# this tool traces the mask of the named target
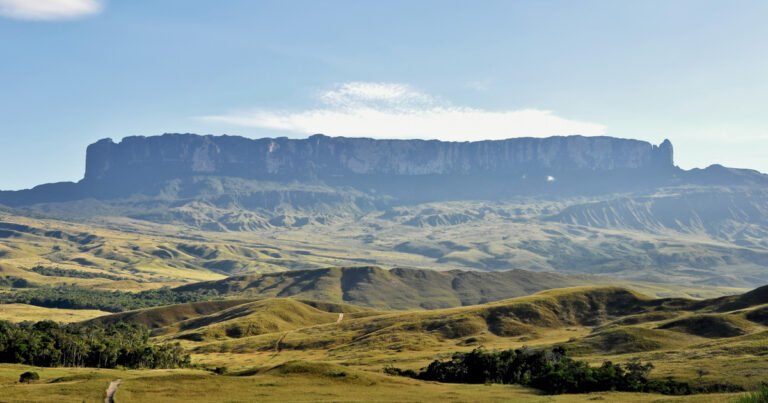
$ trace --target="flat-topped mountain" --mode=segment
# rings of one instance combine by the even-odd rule
[[[503,140],[468,142],[452,142],[416,140],[379,140],[367,138],[330,137],[318,134],[305,139],[271,138],[254,139],[232,136],[201,136],[189,134],[166,134],[154,137],[127,137],[118,144],[107,138],[89,146],[87,152],[85,181],[142,177],[153,180],[159,176],[172,177],[192,176],[204,174],[260,179],[286,178],[291,179],[323,178],[341,175],[410,175],[532,174],[546,170],[553,174],[570,170],[607,171],[622,169],[665,169],[673,167],[672,144],[667,140],[657,147],[643,141],[603,137],[576,136],[541,138],[516,138]]]
[[[657,146],[643,141],[605,137],[572,136],[541,138],[515,138],[504,140],[468,142],[446,142],[434,140],[382,140],[315,135],[305,139],[271,138],[255,139],[233,136],[202,136],[191,134],[167,134],[153,137],[129,136],[118,143],[107,138],[88,146],[85,176],[77,183],[49,184],[18,192],[0,192],[0,204],[18,206],[92,198],[106,200],[139,194],[154,196],[162,193],[170,180],[187,180],[203,177],[224,177],[283,183],[307,183],[327,185],[336,189],[347,188],[374,194],[379,199],[403,203],[471,199],[496,200],[519,196],[603,194],[626,190],[645,189],[679,182],[681,170],[674,166],[672,145],[668,140]]]

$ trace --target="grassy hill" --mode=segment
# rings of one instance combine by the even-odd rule
[[[479,304],[528,295],[549,289],[589,285],[620,285],[655,296],[660,295],[691,296],[716,295],[720,292],[735,292],[735,289],[712,289],[623,281],[597,276],[516,270],[490,272],[453,270],[449,271],[437,271],[401,268],[385,269],[375,266],[357,267],[334,267],[319,269],[232,276],[219,280],[195,283],[177,287],[177,291],[216,290],[220,295],[253,298],[289,297],[351,304],[386,310],[421,309],[436,309]]]
[[[481,346],[490,350],[507,348],[565,346],[570,354],[599,366],[604,359],[622,363],[635,358],[654,363],[653,379],[665,379],[668,375],[699,387],[749,388],[767,379],[768,364],[762,358],[768,351],[768,328],[762,323],[768,303],[767,287],[740,295],[703,300],[680,298],[652,298],[621,287],[587,286],[550,290],[531,295],[482,304],[434,310],[378,311],[351,305],[286,298],[238,299],[181,304],[108,315],[90,320],[103,323],[123,321],[143,324],[151,328],[153,341],[180,341],[201,368],[227,367],[226,377],[198,370],[117,371],[113,370],[47,369],[41,371],[45,384],[29,386],[29,396],[41,396],[43,386],[64,399],[79,390],[78,396],[98,396],[98,386],[118,377],[125,380],[116,397],[125,401],[154,399],[167,400],[208,396],[216,402],[216,392],[226,391],[228,400],[247,400],[257,395],[267,401],[285,399],[289,396],[326,396],[331,400],[357,400],[361,396],[343,393],[350,389],[381,400],[407,399],[408,393],[431,399],[440,397],[465,401],[523,400],[542,401],[535,391],[514,386],[447,385],[384,375],[381,368],[393,364],[403,368],[418,369],[435,359],[449,357],[454,351],[467,351]],[[598,394],[560,396],[552,399],[566,401],[645,401],[659,398],[655,395],[607,392]],[[0,365],[0,381],[9,384],[10,375],[28,367]],[[736,393],[696,396],[697,401],[730,401]],[[9,396],[20,396],[21,390],[16,386],[7,388]],[[69,389],[62,389],[61,382],[69,382]]]
[[[327,325],[313,326],[291,332],[281,343],[287,348],[303,350],[316,348],[327,349],[346,355],[376,351],[429,351],[436,348],[489,341],[494,342],[507,341],[522,337],[529,339],[548,331],[570,327],[587,327],[600,325],[611,318],[642,312],[648,298],[625,289],[613,287],[584,287],[548,291],[530,296],[479,305],[428,311],[416,311],[401,313],[389,313]],[[202,351],[228,351],[241,353],[266,349],[273,344],[269,337],[256,337],[228,341],[224,345],[215,343],[197,347]]]
[[[413,337],[415,343],[426,341],[417,334],[438,339],[461,339],[482,334],[499,338],[505,338],[529,335],[543,329],[553,329],[574,326],[598,326],[614,318],[637,314],[647,311],[650,298],[619,287],[578,287],[543,292],[531,296],[457,308],[395,312],[381,312],[359,307],[280,298],[257,300],[227,300],[175,305],[109,315],[91,320],[104,323],[123,321],[143,324],[153,329],[153,335],[159,337],[177,337],[199,341],[215,338],[241,339],[237,344],[226,342],[231,347],[236,345],[263,348],[258,342],[253,344],[250,337],[296,329],[291,338],[306,334],[306,340],[312,340],[310,345],[285,341],[285,345],[300,349],[345,344],[361,347],[364,343],[366,351],[390,349],[392,345],[378,342],[393,334],[397,339]],[[224,330],[230,327],[230,331],[208,333],[210,337],[185,337],[191,329]],[[337,322],[339,312],[347,314],[341,322]],[[255,329],[251,334],[242,330],[249,326]]]
[[[89,322],[108,323],[127,322],[141,324],[152,330],[152,336],[172,335],[176,338],[197,341],[244,337],[279,332],[337,321],[341,312],[348,318],[354,318],[375,315],[381,313],[370,309],[348,305],[280,298],[260,300],[227,300],[191,303],[153,308],[99,317]]]
[[[483,304],[444,309],[384,312],[350,306],[277,298],[178,305],[105,316],[96,321],[136,321],[153,327],[153,336],[158,340],[181,340],[202,365],[226,365],[245,370],[250,366],[274,365],[294,359],[343,364],[366,370],[376,369],[388,363],[416,369],[438,357],[483,346],[489,349],[563,345],[573,354],[596,361],[607,358],[619,362],[638,357],[651,361],[659,368],[659,376],[667,374],[711,384],[721,380],[748,388],[764,378],[745,375],[768,369],[768,364],[756,358],[768,352],[768,328],[762,322],[768,299],[764,288],[743,295],[707,300],[676,298],[655,299],[620,287],[577,287],[545,291],[532,295]],[[681,369],[680,365],[687,360],[713,375],[696,375],[695,368]],[[726,375],[716,369],[722,362],[742,365]],[[724,303],[749,300],[736,310],[724,310]],[[339,323],[337,314],[347,312]]]
[[[191,329],[204,328],[220,324],[230,325],[246,319],[267,325],[277,319],[292,323],[295,335],[317,333],[312,343],[326,345],[338,344],[341,330],[346,340],[357,343],[364,339],[369,345],[373,336],[391,332],[420,333],[443,339],[462,339],[471,336],[485,335],[491,338],[529,337],[539,331],[572,327],[589,328],[593,330],[590,337],[606,339],[610,333],[616,339],[607,345],[615,348],[624,334],[626,343],[645,338],[672,338],[672,333],[683,333],[700,338],[730,338],[763,331],[761,322],[768,299],[752,299],[752,305],[734,311],[720,312],[724,298],[700,301],[680,298],[655,299],[620,287],[576,287],[541,292],[533,295],[489,303],[455,308],[398,312],[383,312],[350,305],[277,298],[254,300],[228,300],[182,304],[115,314],[93,319],[100,322],[128,321],[145,325],[152,329],[155,336],[177,335]],[[226,338],[236,338],[247,344],[248,334],[232,332]],[[274,326],[259,331],[258,335],[279,332],[287,329]],[[346,313],[345,321],[337,324],[338,313]],[[388,348],[387,344],[370,344],[370,348]],[[738,301],[745,295],[726,298]],[[334,331],[321,336],[331,325]],[[751,292],[764,295],[764,288]]]
[[[494,272],[446,271],[442,272],[399,268],[388,270],[373,266],[363,267],[334,267],[322,269],[232,276],[225,279],[191,284],[175,288],[180,291],[216,290],[222,295],[265,298],[286,297],[353,304],[387,310],[420,309],[434,309],[478,304],[531,294],[546,289],[589,284],[608,284],[614,281],[602,277],[532,272],[521,270]]]

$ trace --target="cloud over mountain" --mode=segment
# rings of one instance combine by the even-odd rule
[[[568,119],[557,116],[550,111],[535,109],[505,110],[487,110],[466,106],[455,105],[417,90],[406,84],[394,83],[352,82],[343,84],[318,95],[318,106],[302,110],[278,110],[262,108],[234,111],[226,114],[203,116],[203,120],[231,125],[282,130],[303,134],[320,133],[336,136],[386,138],[414,138],[437,139],[447,141],[465,141],[578,134],[590,136],[605,134],[605,125]]]

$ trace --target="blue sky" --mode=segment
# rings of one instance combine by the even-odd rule
[[[668,137],[676,147],[676,162],[685,169],[718,163],[768,172],[768,23],[768,1],[386,1],[44,0],[0,0],[0,189],[20,189],[46,182],[81,179],[86,146],[101,138],[181,132],[242,135],[249,137],[300,136],[320,132],[330,135],[461,140],[578,133],[643,139],[657,144]]]

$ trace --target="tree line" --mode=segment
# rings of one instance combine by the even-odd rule
[[[216,290],[176,291],[167,287],[137,292],[97,290],[80,287],[73,285],[61,285],[56,287],[44,286],[12,292],[0,293],[0,304],[13,303],[20,303],[44,307],[68,309],[96,309],[111,312],[119,312],[130,310],[183,303],[205,301],[221,298]]]
[[[139,325],[124,323],[102,325],[98,324],[73,324],[63,325],[49,321],[13,323],[6,321],[0,321],[0,362],[22,364],[45,367],[86,367],[115,368],[119,366],[130,368],[174,368],[190,366],[190,356],[179,343],[154,345],[149,343],[149,331],[144,327]]]
[[[606,361],[600,367],[592,367],[587,362],[575,360],[566,355],[566,350],[562,347],[545,350],[540,350],[524,347],[519,349],[496,352],[488,352],[482,349],[476,349],[468,353],[460,352],[454,353],[451,359],[443,361],[435,360],[427,367],[419,372],[391,367],[385,368],[385,372],[425,380],[453,383],[487,383],[520,384],[538,389],[548,394],[583,393],[606,391],[649,392],[676,395],[686,395],[697,391],[687,383],[676,381],[670,378],[664,381],[649,380],[648,377],[654,366],[650,363],[644,364],[638,361],[631,361],[622,365]]]
[[[129,280],[131,278],[104,273],[96,272],[88,272],[79,270],[65,269],[58,267],[53,267],[38,265],[30,268],[25,268],[26,270],[31,271],[44,276],[60,277],[81,278],[89,279],[96,278],[103,278],[116,281],[125,280]]]
[[[25,288],[34,286],[36,285],[23,278],[12,276],[7,276],[3,277],[0,277],[0,288]]]

